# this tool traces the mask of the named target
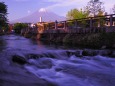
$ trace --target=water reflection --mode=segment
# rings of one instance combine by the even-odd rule
[[[5,40],[4,40],[2,36],[0,36],[0,51],[4,50],[7,44]]]
[[[26,50],[33,51],[31,50],[38,51],[45,50],[49,50],[64,49],[70,49],[70,47],[68,46],[66,46],[61,43],[55,43],[55,44],[51,42],[43,42],[36,40],[28,39],[21,36],[15,35],[4,35],[6,36],[2,36],[0,39],[0,43],[1,41],[0,46],[0,50],[2,50],[6,48],[6,49],[10,49],[13,50],[13,49],[17,50],[21,49],[19,50]],[[71,49],[72,49],[76,48],[74,46],[72,47],[71,45]]]
[[[48,50],[54,50],[58,48],[57,45],[55,48],[53,44],[53,46],[49,44],[47,44],[47,45],[37,40],[28,39],[21,36],[15,35],[4,35],[3,37],[2,35],[0,42],[1,42],[0,47],[2,51],[3,49],[6,50],[17,51],[18,53],[18,50],[23,51],[36,52]]]

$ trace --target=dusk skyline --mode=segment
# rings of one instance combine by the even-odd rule
[[[70,10],[74,8],[78,8],[79,9],[85,7],[90,0],[63,0],[65,1],[59,0],[0,0],[0,2],[5,2],[5,3],[8,7],[8,14],[9,12],[8,17],[9,21],[24,17],[31,14],[32,13],[38,10],[38,11],[42,8],[44,8],[49,11],[53,12],[61,16],[66,16],[66,13]],[[115,1],[113,0],[99,0],[103,2],[104,2],[105,10],[105,11],[109,13],[109,14],[112,13],[112,8],[115,3]]]

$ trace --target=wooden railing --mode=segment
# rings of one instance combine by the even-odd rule
[[[88,33],[92,33],[105,32],[115,32],[115,14],[112,14],[108,15],[98,16],[85,18],[77,19],[62,21],[48,22],[42,23],[40,23],[44,25],[40,26],[38,24],[38,28],[37,28],[33,30],[31,28],[29,29],[24,30],[30,32],[32,31],[35,32],[37,31],[39,33],[75,33],[79,34],[86,33],[84,34]]]

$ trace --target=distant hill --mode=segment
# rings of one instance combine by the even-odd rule
[[[53,21],[57,20],[58,21],[62,21],[66,20],[66,18],[62,16],[60,16],[52,12],[50,12],[42,8],[41,10],[40,8],[40,10],[33,13],[32,14],[22,18],[11,21],[9,22],[12,23],[20,22],[25,23],[35,23],[40,22],[40,17],[42,17],[42,21],[45,22]]]

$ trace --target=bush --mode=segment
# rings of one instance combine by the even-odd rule
[[[24,23],[16,23],[16,25],[15,23],[13,28],[15,31],[15,33],[20,34],[21,33],[21,29],[29,27],[28,26],[28,25]]]

